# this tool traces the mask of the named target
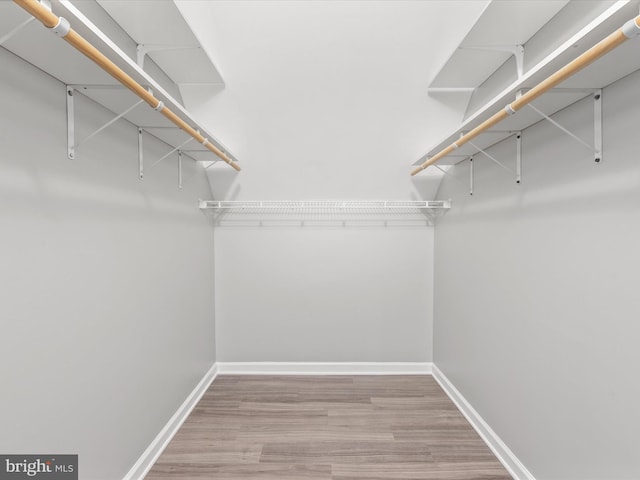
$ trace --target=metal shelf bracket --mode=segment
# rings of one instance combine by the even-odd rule
[[[469,186],[469,195],[471,196],[473,195],[474,187],[474,170],[473,157],[472,155],[469,159],[469,171],[470,175]]]
[[[448,176],[453,179],[453,180],[462,184],[464,184],[465,183],[453,175],[445,169],[437,165],[434,165],[435,168],[441,171],[444,175]],[[467,158],[469,157],[465,157],[465,159]]]
[[[154,162],[150,167],[154,167],[174,153],[178,152],[179,159],[181,157],[182,151],[182,147],[186,145],[192,141],[193,140],[192,136],[185,141],[181,144],[174,148],[170,151]]]
[[[201,49],[201,46],[180,46],[170,45],[148,44],[138,44],[136,48],[136,62],[139,67],[143,69],[145,59],[148,53],[155,51],[180,50],[197,49]]]
[[[515,175],[516,184],[520,184],[522,179],[522,131],[488,131],[488,133],[494,132],[509,133],[515,136],[516,144],[515,170],[508,167],[486,151],[470,141],[467,143],[475,148],[477,151],[474,155],[468,156],[469,162],[469,194],[473,196],[474,186],[474,165],[473,163],[474,157],[477,153],[481,153],[489,159],[505,170]],[[500,141],[501,142],[510,137],[507,137]]]
[[[75,122],[74,99],[73,97],[75,89],[67,84],[66,89],[66,102],[67,124],[67,157],[72,160],[75,158]]]
[[[101,85],[91,86],[87,85],[66,85],[66,102],[67,124],[67,157],[72,160],[75,159],[75,151],[79,146],[95,136],[132,111],[145,101],[140,99],[130,107],[118,114],[113,118],[101,126],[83,139],[76,143],[75,134],[75,105],[74,96],[75,92],[81,89],[85,90],[93,88],[100,89],[121,89],[125,87],[121,86]]]
[[[191,137],[155,161],[150,167],[151,168],[155,166],[173,154],[177,152],[178,156],[178,186],[181,190],[184,182],[182,166],[183,154],[197,162],[197,159],[189,154],[193,152],[204,153],[209,153],[205,150],[195,150],[183,149],[182,147],[194,139]],[[152,137],[155,138],[153,134],[148,132],[147,129],[160,129],[169,128],[174,129],[177,127],[137,127],[138,131],[138,157],[139,179],[143,181],[144,175],[144,143],[143,134],[146,133]],[[188,176],[186,180],[188,180],[196,175]],[[217,163],[218,159],[212,162]]]
[[[522,151],[522,132],[517,132],[516,137],[516,183],[519,184],[521,183],[521,173]]]
[[[514,57],[516,68],[517,79],[520,79],[524,74],[524,52],[525,50],[523,45],[490,45],[488,46],[469,46],[459,47],[459,49],[490,51],[497,51],[510,53]]]
[[[182,151],[178,149],[178,185],[179,189],[182,189],[182,179],[183,181],[182,174]]]
[[[143,151],[143,129],[138,126],[138,159],[139,175],[139,179],[143,181],[144,174]]]
[[[496,164],[505,170],[513,174],[516,178],[517,184],[520,181],[519,176],[517,171],[518,167],[515,172],[514,170],[508,167],[498,160],[493,156],[472,142],[470,140],[468,143],[475,148],[479,152],[477,153],[481,153]],[[516,159],[517,159],[521,156],[517,154]],[[520,146],[519,142],[517,145]]]
[[[10,39],[18,33],[35,19],[35,17],[31,16],[28,19],[22,22],[4,35],[0,37],[0,45],[4,44],[4,43]],[[38,0],[38,2],[48,10],[51,12],[52,8],[50,0]]]
[[[531,103],[527,105],[542,117],[548,121],[557,128],[594,153],[594,161],[599,164],[602,160],[603,137],[602,126],[602,89],[594,89],[591,91],[594,103],[594,137],[593,144],[588,143],[555,120],[531,104]]]

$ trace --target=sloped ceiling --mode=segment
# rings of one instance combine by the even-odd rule
[[[227,87],[221,92],[196,87],[182,91],[186,107],[231,148],[242,162],[243,170],[238,176],[230,170],[212,168],[212,185],[216,199],[254,200],[315,199],[434,199],[440,172],[413,178],[409,176],[410,164],[462,119],[464,100],[429,98],[426,87],[486,7],[487,1],[264,1],[216,1],[176,0],[177,6],[221,72]]]

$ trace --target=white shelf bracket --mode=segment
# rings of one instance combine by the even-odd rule
[[[175,126],[153,126],[139,126],[152,136],[155,136],[153,132],[155,130],[181,130]],[[226,148],[214,139],[208,137],[208,142],[213,144],[217,146],[222,153],[226,155],[234,161],[238,160]],[[188,156],[194,160],[198,160],[191,155],[191,153],[206,153],[210,155],[213,153],[208,150],[203,148],[195,150],[185,149],[178,145],[178,148],[184,153],[189,154]],[[213,155],[214,159],[206,161],[216,162],[222,161],[217,156]],[[200,133],[199,129],[197,133]]]
[[[505,165],[472,142],[467,142],[477,150],[477,153],[482,153],[499,166],[511,173],[515,175],[516,184],[521,184],[522,146],[522,132],[514,130],[488,130],[484,133],[495,133],[504,134],[508,135],[498,142],[499,143],[506,140],[512,136],[515,136],[516,142],[515,171]],[[462,130],[461,135],[464,135],[469,132],[463,131]]]
[[[490,45],[488,46],[469,46],[459,47],[459,49],[491,51],[497,51],[510,53],[514,58],[516,66],[516,72],[518,81],[524,74],[524,45]]]
[[[138,161],[139,179],[143,181],[144,174],[143,151],[143,129],[138,127]]]
[[[519,184],[521,183],[521,174],[522,152],[522,132],[517,132],[516,135],[516,183]]]
[[[598,89],[594,94],[594,155],[594,161],[599,164],[602,160],[603,154],[603,141],[602,118],[602,89]]]
[[[602,128],[602,89],[593,89],[594,111],[594,140],[593,144],[590,144],[578,136],[534,106],[530,103],[527,105],[533,110],[557,128],[591,151],[594,155],[594,161],[599,164],[602,160],[602,147],[603,143]]]
[[[478,152],[483,154],[484,155],[496,164],[505,170],[515,175],[517,173],[512,170],[512,169],[508,167],[498,160],[493,156],[470,141],[468,141],[469,145],[473,146]]]
[[[148,53],[155,51],[180,50],[195,49],[200,49],[200,46],[182,46],[170,45],[148,44],[138,44],[136,48],[136,62],[139,67],[143,69],[145,59]]]
[[[469,159],[469,171],[470,175],[469,188],[469,195],[471,196],[473,195],[474,187],[474,170],[473,157],[472,155]]]
[[[67,155],[69,159],[73,160],[75,157],[75,131],[74,108],[74,87],[67,85],[66,88],[66,103],[67,125]]]
[[[17,34],[34,20],[37,19],[33,16],[30,17],[8,32],[0,38],[0,45],[4,44],[7,41]],[[50,0],[38,0],[38,4],[39,3],[44,6],[47,10],[51,11],[52,9]]]
[[[102,90],[113,90],[115,89],[122,90],[126,88],[122,85],[84,85],[68,84],[66,87],[66,103],[67,125],[67,157],[72,160],[76,158],[75,151],[79,146],[95,136],[114,123],[125,116],[145,101],[141,99],[123,112],[119,114],[80,141],[76,143],[75,136],[75,99],[74,101],[75,92],[78,91],[93,89]]]
[[[132,111],[138,106],[145,101],[141,99],[121,113],[116,115],[115,117],[97,129],[82,140],[75,144],[74,148],[78,148],[79,146],[95,136],[114,123],[119,120]]]
[[[182,151],[178,149],[178,185],[179,189],[182,189]]]
[[[178,154],[185,154],[197,162],[207,163],[209,164],[203,167],[203,172],[206,172],[209,168],[218,163],[222,160],[210,160],[202,161],[189,154],[196,153],[208,153],[208,151],[191,149],[180,149]],[[201,173],[197,171],[193,173],[185,178],[182,176],[181,186],[185,184],[184,183],[189,181],[194,178]]]
[[[171,155],[176,152],[180,152],[182,147],[186,145],[194,139],[191,136],[190,138],[164,155],[151,165],[151,169],[157,165],[165,159]]]
[[[433,166],[440,171],[445,175],[450,177],[451,178],[455,181],[461,184],[466,186],[467,185],[455,176],[453,175],[445,169],[436,164],[433,165]]]

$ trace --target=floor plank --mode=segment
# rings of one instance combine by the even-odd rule
[[[413,480],[510,480],[510,476],[431,376],[218,376],[146,477],[147,480],[175,479],[188,480],[204,479],[255,480],[289,479],[312,480],[402,479]]]

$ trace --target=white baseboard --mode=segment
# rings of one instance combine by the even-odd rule
[[[436,365],[432,365],[432,374],[434,378],[443,389],[476,431],[515,480],[535,480],[535,478],[526,468],[515,455],[492,429],[487,423],[455,387],[447,377],[438,369]]]
[[[309,362],[218,362],[218,374],[252,375],[374,375],[431,374],[432,363],[428,362],[345,362],[341,363],[329,362],[323,362],[317,363]]]
[[[126,475],[123,480],[142,480],[157,460],[209,387],[216,377],[218,373],[217,364],[214,364],[209,370],[167,423]]]

